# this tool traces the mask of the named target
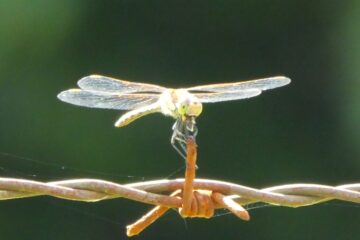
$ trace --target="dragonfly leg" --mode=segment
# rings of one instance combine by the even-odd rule
[[[173,133],[171,139],[171,143],[173,147],[185,161],[186,163],[187,161],[187,146],[186,146],[188,138],[193,138],[195,141],[195,138],[198,132],[198,130],[195,124],[194,119],[188,119],[185,121],[180,120],[182,119],[178,119],[173,126]],[[195,169],[198,169],[197,165]]]
[[[172,143],[173,148],[177,151],[180,156],[186,161],[187,157],[186,159],[186,151],[184,154],[183,148],[181,143],[177,141],[176,141]],[[182,147],[179,147],[180,146]]]
[[[171,138],[171,143],[173,147],[186,162],[186,142],[185,137],[179,130],[175,128]]]
[[[196,137],[198,133],[198,129],[196,125],[194,125],[193,130],[193,134],[192,135],[194,138],[195,140],[195,136]]]

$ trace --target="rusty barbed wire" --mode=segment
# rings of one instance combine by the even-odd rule
[[[42,182],[30,180],[13,178],[0,178],[0,200],[6,200],[39,196],[47,195],[68,200],[91,202],[116,198],[124,198],[153,205],[157,205],[176,208],[181,207],[182,203],[181,199],[171,196],[160,194],[174,191],[183,188],[184,179],[162,180],[147,181],[128,184],[120,184],[108,181],[96,179],[73,179],[61,181],[47,182]],[[198,189],[214,191],[227,195],[231,195],[232,199],[242,205],[260,202],[281,206],[292,207],[299,207],[311,205],[335,199],[356,203],[360,203],[360,183],[349,184],[337,186],[331,186],[315,184],[289,184],[259,189],[244,186],[228,182],[206,179],[194,179],[194,189]]]
[[[225,208],[241,219],[246,221],[250,220],[250,215],[243,206],[251,203],[260,202],[276,205],[291,207],[297,207],[310,205],[334,199],[360,203],[360,183],[344,185],[334,187],[314,184],[291,184],[261,189],[257,189],[227,182],[205,179],[196,179],[196,171],[197,146],[194,138],[189,137],[186,142],[187,154],[186,162],[185,179],[163,180],[148,181],[121,185],[116,183],[97,179],[73,179],[61,181],[45,182],[13,178],[0,178],[0,200],[6,200],[47,195],[70,200],[91,202],[122,197],[149,204],[156,205],[149,212],[133,223],[126,227],[128,236],[138,235],[171,208],[178,208],[180,216],[184,218],[189,217],[211,218],[216,208]]]

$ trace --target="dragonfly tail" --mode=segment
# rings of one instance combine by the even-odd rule
[[[116,127],[121,127],[125,126],[139,118],[152,113],[159,112],[161,111],[160,105],[158,103],[154,103],[146,106],[135,109],[136,110],[129,111],[124,114],[116,121],[115,126]]]

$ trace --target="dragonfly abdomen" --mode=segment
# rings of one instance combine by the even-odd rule
[[[122,127],[127,125],[137,119],[141,117],[152,113],[159,112],[161,111],[160,105],[156,102],[157,103],[152,104],[142,107],[136,109],[131,111],[129,111],[124,114],[119,118],[115,124],[116,127]]]

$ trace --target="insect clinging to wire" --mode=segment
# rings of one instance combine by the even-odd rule
[[[184,139],[188,134],[196,135],[197,131],[195,121],[202,111],[202,103],[210,103],[237,100],[249,98],[259,95],[262,91],[279,87],[286,85],[290,83],[290,79],[284,76],[280,76],[240,82],[212,84],[193,87],[176,89],[163,87],[158,85],[126,81],[98,75],[91,75],[78,80],[79,89],[70,89],[62,92],[57,96],[62,101],[81,106],[93,108],[98,108],[124,110],[129,110],[118,119],[115,124],[116,128],[125,126],[139,118],[152,113],[159,112],[176,119],[173,129],[173,133],[171,142],[177,151],[184,157],[183,150],[176,147],[175,143],[179,142],[182,149]]]

